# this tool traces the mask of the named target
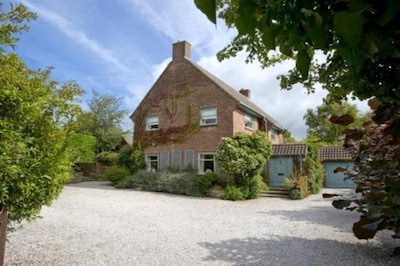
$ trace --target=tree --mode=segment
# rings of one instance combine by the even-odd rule
[[[25,22],[35,18],[34,14],[30,12],[22,5],[12,6],[9,11],[0,11],[0,137],[0,207],[4,206],[8,207],[9,220],[14,223],[9,223],[10,227],[24,220],[34,219],[38,215],[42,205],[49,205],[60,193],[65,183],[70,180],[73,160],[70,152],[69,139],[73,130],[72,123],[69,123],[80,111],[77,97],[82,93],[82,89],[76,84],[71,82],[61,85],[51,79],[49,70],[31,70],[25,64],[10,48],[16,45],[17,38],[15,34],[27,29]]]
[[[212,22],[216,24],[216,14],[223,20],[229,28],[236,28],[238,33],[231,43],[217,54],[218,59],[222,60],[234,56],[241,51],[245,50],[248,55],[246,62],[252,62],[257,59],[264,68],[286,60],[296,60],[295,69],[290,70],[288,74],[280,76],[282,88],[290,89],[295,83],[302,83],[310,92],[314,92],[314,84],[319,83],[329,92],[328,99],[333,100],[339,100],[346,99],[350,94],[362,100],[375,97],[384,102],[395,100],[399,106],[400,91],[393,88],[399,88],[400,80],[399,74],[400,64],[398,58],[400,43],[400,37],[398,33],[400,25],[400,2],[395,0],[378,1],[374,0],[336,1],[324,0],[318,1],[305,0],[195,0],[197,7],[204,12]],[[315,55],[318,50],[325,54],[326,60],[316,60]]]
[[[73,133],[70,139],[70,145],[72,150],[74,161],[77,163],[90,163],[95,161],[96,138],[94,136],[77,133]]]
[[[224,173],[233,175],[235,184],[239,186],[243,194],[243,198],[256,198],[260,189],[259,182],[261,181],[259,176],[266,162],[269,158],[272,152],[271,143],[264,133],[260,131],[258,131],[252,134],[238,133],[231,137],[226,137],[222,139],[218,146],[215,158],[216,158],[219,167]]]
[[[247,61],[251,62],[256,59],[265,67],[286,60],[292,59],[296,61],[295,67],[285,75],[280,76],[282,88],[289,89],[296,83],[302,84],[312,93],[317,82],[328,91],[327,101],[338,102],[351,96],[362,100],[372,98],[370,105],[373,110],[372,120],[364,124],[362,129],[346,129],[345,146],[351,150],[355,165],[355,175],[350,175],[357,184],[357,191],[362,193],[362,198],[358,200],[359,206],[348,208],[362,213],[359,223],[354,224],[353,231],[358,238],[374,237],[376,230],[389,229],[395,232],[394,238],[400,238],[399,188],[400,156],[400,60],[398,59],[400,43],[400,2],[395,0],[346,0],[340,1],[286,0],[195,0],[196,6],[205,13],[212,22],[216,24],[216,13],[228,26],[237,28],[238,34],[231,43],[217,54],[220,60],[233,56],[244,49],[248,54]],[[333,116],[330,120],[338,124],[348,126],[354,119],[349,115]],[[326,57],[321,62],[315,58],[316,52],[320,52]],[[366,237],[362,233],[369,232],[374,232]]]
[[[295,137],[292,136],[291,132],[287,131],[286,130],[283,134],[283,142],[286,144],[296,143],[298,142]]]
[[[89,111],[83,112],[81,116],[78,119],[78,131],[79,133],[91,135],[95,137],[97,141],[96,147],[96,152],[98,153],[112,150],[120,141],[123,134],[123,130],[120,125],[128,111],[121,109],[121,98],[116,98],[115,96],[107,94],[101,94],[93,90],[93,98],[88,103],[89,107]]]
[[[364,121],[368,120],[369,113],[361,114],[356,105],[345,102],[337,103],[326,103],[326,102],[314,109],[308,109],[303,117],[308,128],[308,134],[314,132],[317,138],[319,138],[322,142],[330,144],[335,144],[342,143],[345,135],[344,131],[346,127],[344,126],[331,123],[329,120],[333,115],[341,116],[347,114],[353,117],[354,121],[351,126],[356,128],[361,126]]]

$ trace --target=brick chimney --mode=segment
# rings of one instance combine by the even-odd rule
[[[185,58],[190,59],[190,50],[191,46],[188,42],[184,41],[179,41],[173,44],[173,55],[172,59],[175,60],[179,60]]]
[[[251,90],[249,89],[240,89],[239,92],[243,95],[250,99],[251,94]]]

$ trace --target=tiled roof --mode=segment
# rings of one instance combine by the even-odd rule
[[[319,149],[319,156],[320,160],[351,160],[351,156],[349,152],[342,146],[326,146]]]
[[[272,147],[272,156],[277,156],[296,155],[300,155],[305,156],[307,151],[307,145],[305,144],[273,144]]]
[[[262,109],[259,107],[247,97],[242,94],[211,73],[197,64],[188,59],[184,58],[189,62],[196,68],[200,71],[232,97],[241,105],[264,117],[278,129],[283,130],[285,130],[278,122],[269,115]]]

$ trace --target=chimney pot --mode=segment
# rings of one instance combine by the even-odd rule
[[[191,45],[186,41],[179,41],[173,44],[173,60],[177,60],[185,58],[190,59],[190,51]]]
[[[251,93],[250,89],[240,89],[240,91],[239,92],[243,95],[250,99]]]

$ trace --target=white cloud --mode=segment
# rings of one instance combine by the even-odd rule
[[[262,108],[285,128],[290,131],[298,139],[304,139],[307,130],[303,120],[303,116],[308,108],[314,108],[322,103],[322,99],[327,93],[321,89],[316,89],[315,93],[307,95],[306,90],[299,86],[295,86],[291,91],[281,90],[279,82],[276,78],[278,74],[283,74],[293,66],[294,62],[288,62],[268,68],[262,69],[257,63],[249,64],[244,63],[246,55],[242,52],[236,57],[219,63],[215,56],[203,57],[197,62],[204,68],[223,80],[232,87],[238,90],[242,88],[247,88],[251,90],[251,97],[252,101]]]

